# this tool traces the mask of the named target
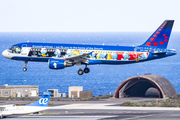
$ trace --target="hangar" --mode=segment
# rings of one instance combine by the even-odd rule
[[[171,83],[170,81],[163,77],[158,75],[148,74],[144,74],[146,75],[138,76],[131,77],[127,79],[120,84],[115,91],[114,96],[114,98],[133,97],[151,97],[164,98],[176,95],[176,91],[174,87]]]

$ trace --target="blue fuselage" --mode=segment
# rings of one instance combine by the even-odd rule
[[[89,64],[127,64],[136,62],[140,62],[150,60],[161,58],[174,55],[176,54],[176,51],[174,50],[161,49],[156,47],[142,47],[135,46],[137,47],[120,46],[100,45],[79,44],[69,44],[49,43],[32,43],[29,42],[25,43],[21,43],[13,45],[8,51],[10,56],[9,58],[15,60],[27,61],[31,61],[48,62],[48,60],[52,58],[63,59],[74,56],[83,54],[84,53],[88,53],[92,52],[91,56],[88,60],[90,61]]]

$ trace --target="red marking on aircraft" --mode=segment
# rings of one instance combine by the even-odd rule
[[[146,44],[147,46],[151,46],[151,42],[147,42]]]
[[[168,38],[166,35],[164,38]]]
[[[165,43],[162,41],[161,40],[160,45],[163,45]]]
[[[152,41],[156,40],[154,38],[150,38],[151,42]]]
[[[157,35],[152,35],[155,37],[157,37]]]
[[[154,42],[153,45],[156,46],[159,44],[156,42]]]
[[[164,39],[165,42],[168,42],[168,39]]]

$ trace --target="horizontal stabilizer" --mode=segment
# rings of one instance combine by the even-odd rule
[[[156,53],[152,53],[152,55],[160,55],[168,53],[166,52],[154,52]]]

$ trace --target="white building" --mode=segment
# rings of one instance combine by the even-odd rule
[[[5,86],[0,86],[0,97],[37,97],[39,93],[39,86],[29,85],[14,85],[8,86],[8,84],[3,85]]]

